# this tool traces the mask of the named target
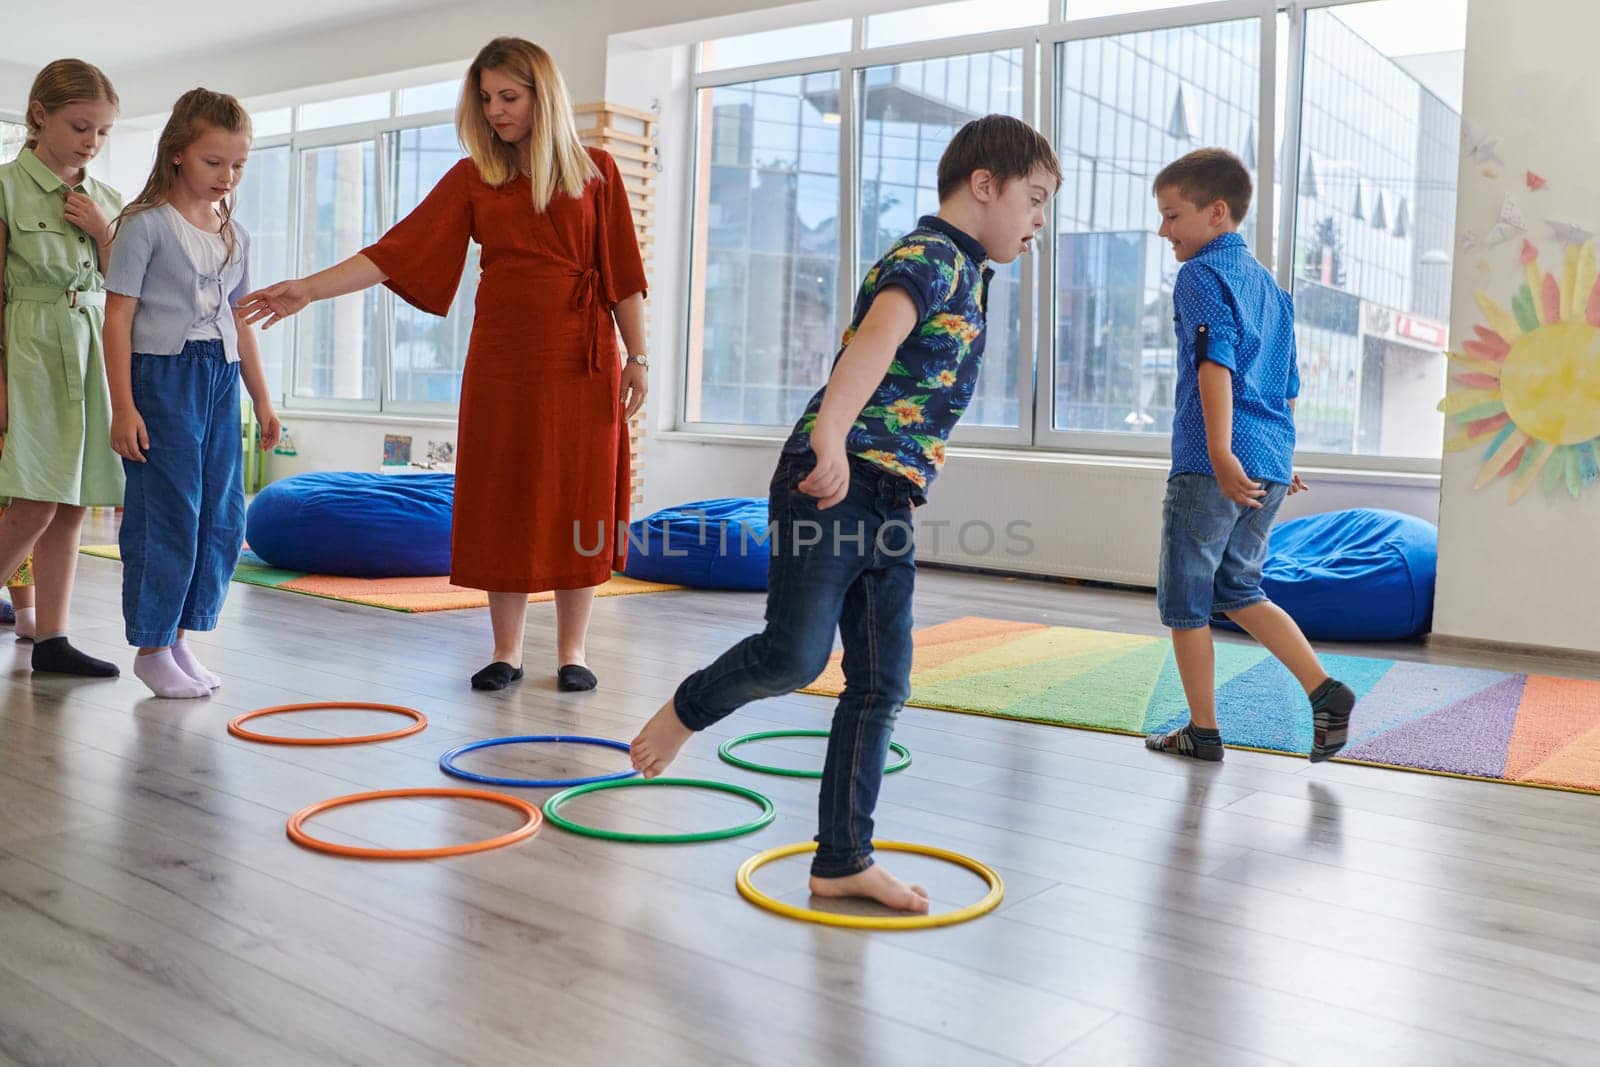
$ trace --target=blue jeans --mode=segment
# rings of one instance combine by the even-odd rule
[[[1259,509],[1236,504],[1223,493],[1214,476],[1200,474],[1178,474],[1169,479],[1164,502],[1157,603],[1163,624],[1172,629],[1198,629],[1208,626],[1212,615],[1234,611],[1268,600],[1260,585],[1270,529],[1289,488],[1281,483],[1261,482],[1266,492]]]
[[[909,693],[912,652],[912,606],[915,572],[911,482],[852,457],[850,489],[844,500],[825,511],[796,488],[816,464],[813,453],[783,455],[772,480],[769,505],[771,551],[765,631],[743,640],[680,685],[674,698],[677,715],[688,729],[700,731],[751,701],[792,692],[814,681],[828,664],[836,628],[842,635],[845,685],[832,720],[820,790],[818,848],[810,870],[819,877],[844,877],[871,867],[873,818],[894,721]]]
[[[163,647],[173,644],[178,630],[214,630],[243,543],[244,505],[238,363],[227,362],[221,341],[188,341],[180,355],[132,355],[133,400],[146,425],[149,442],[143,463],[124,460],[126,491],[119,541],[123,565],[123,603],[127,641],[138,647]]]

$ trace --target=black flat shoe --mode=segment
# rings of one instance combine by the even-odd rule
[[[558,671],[558,690],[572,692],[593,690],[597,687],[598,681],[596,675],[585,666],[573,664],[560,667]]]
[[[524,673],[521,668],[514,668],[502,661],[495,661],[472,676],[471,685],[473,689],[484,691],[498,691],[521,679]]]

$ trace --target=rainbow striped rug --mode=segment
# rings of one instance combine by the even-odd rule
[[[1360,698],[1352,717],[1349,743],[1339,760],[1584,792],[1600,792],[1600,682],[1324,653],[1325,669],[1351,686]],[[917,631],[910,704],[930,708],[1121,733],[1144,734],[1180,725],[1188,715],[1169,640],[1164,638],[969,617]],[[1310,750],[1311,725],[1304,694],[1286,669],[1257,645],[1217,642],[1218,718],[1228,745],[1301,756]],[[838,655],[806,692],[832,697],[842,691],[843,681]]]

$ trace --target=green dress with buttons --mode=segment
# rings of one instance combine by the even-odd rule
[[[120,506],[125,482],[120,461],[109,445],[111,412],[102,341],[105,301],[104,281],[95,242],[64,216],[68,190],[88,196],[109,219],[121,212],[122,199],[113,189],[89,177],[70,188],[29,150],[25,148],[15,160],[0,166],[0,219],[6,227],[4,278],[4,355],[10,419],[0,460],[0,499],[25,499],[86,506]]]

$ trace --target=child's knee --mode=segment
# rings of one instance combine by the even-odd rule
[[[761,672],[765,677],[766,687],[776,693],[792,692],[810,684],[826,669],[831,648],[820,651],[814,648],[803,647],[788,639],[778,638],[769,642],[766,652],[759,660]]]
[[[14,523],[19,530],[34,537],[42,533],[56,517],[59,505],[53,502],[17,500],[5,512],[6,521]]]

